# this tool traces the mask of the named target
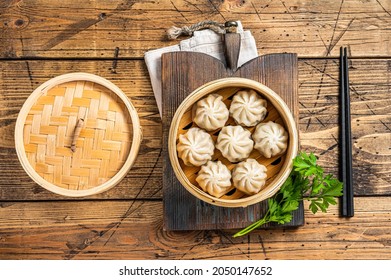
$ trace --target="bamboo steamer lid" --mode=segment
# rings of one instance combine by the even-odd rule
[[[131,168],[137,156],[142,137],[141,127],[136,110],[125,94],[116,85],[101,77],[86,73],[71,73],[56,77],[39,86],[29,97],[24,104],[18,116],[15,131],[15,143],[17,154],[23,168],[34,181],[46,189],[57,194],[72,197],[79,197],[97,194],[110,189],[122,180]]]
[[[298,137],[297,126],[289,108],[279,95],[266,86],[253,80],[235,77],[230,77],[212,81],[200,87],[191,93],[180,105],[177,109],[171,123],[168,142],[168,148],[170,160],[174,172],[177,178],[186,190],[196,197],[204,201],[213,205],[225,207],[245,207],[262,201],[272,196],[277,192],[288,177],[292,169],[292,160],[296,156],[298,149]],[[251,195],[247,195],[233,187],[224,195],[220,197],[215,197],[203,191],[196,181],[196,178],[200,167],[190,166],[186,166],[178,156],[176,146],[180,134],[185,134],[190,127],[197,127],[192,120],[192,106],[201,99],[209,94],[214,93],[220,94],[223,98],[224,103],[229,107],[232,98],[236,92],[245,89],[250,89],[254,90],[263,98],[267,100],[267,107],[268,113],[266,118],[262,122],[272,121],[280,124],[285,127],[289,137],[287,150],[283,154],[277,155],[269,159],[264,157],[254,148],[249,157],[255,159],[261,164],[267,167],[267,180],[265,185],[258,194]],[[226,160],[216,148],[212,161],[220,161],[232,171],[236,164]],[[219,130],[208,132],[214,141],[216,141]],[[236,125],[233,119],[230,117],[225,125]],[[247,128],[252,133],[256,127]]]

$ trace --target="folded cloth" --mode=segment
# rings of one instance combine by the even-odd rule
[[[153,90],[160,115],[162,117],[162,99],[161,76],[161,55],[168,52],[187,51],[201,52],[212,56],[224,62],[225,64],[224,46],[220,35],[211,30],[205,29],[207,30],[195,31],[193,37],[179,42],[179,44],[146,52],[144,57],[149,74]],[[241,35],[241,46],[238,61],[238,67],[250,60],[258,56],[256,45],[255,41],[250,31],[244,31],[240,21],[238,21],[238,26],[237,30]]]

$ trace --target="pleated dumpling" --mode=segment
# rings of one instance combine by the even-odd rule
[[[267,100],[260,98],[256,91],[252,90],[241,90],[236,93],[233,98],[229,109],[230,115],[235,121],[237,124],[248,127],[254,126],[260,122],[265,119],[267,112]]]
[[[249,195],[257,194],[262,188],[265,185],[267,176],[266,172],[267,170],[265,166],[259,163],[254,159],[248,159],[245,161],[243,161],[237,164],[232,173],[233,185],[239,190]]]
[[[223,127],[227,121],[229,117],[229,111],[227,107],[223,101],[223,97],[218,94],[209,94],[208,96],[198,101],[193,107],[193,121],[200,127],[208,131],[212,131]]]
[[[264,157],[269,158],[283,153],[286,151],[288,142],[288,134],[284,128],[284,127],[279,124],[270,121],[266,123],[262,123],[258,124],[252,136],[255,143],[254,148],[258,150]]]
[[[203,130],[199,128],[194,127],[189,129],[186,134],[179,135],[177,146],[178,155],[183,161],[185,165],[190,166],[200,166],[204,164],[212,158],[214,151],[214,143],[212,137],[208,133]]]
[[[237,162],[246,159],[250,154],[253,149],[254,142],[251,138],[251,133],[247,130],[240,126],[227,126],[222,128],[218,136],[216,148],[220,150],[223,156],[231,162]]]
[[[231,178],[231,173],[227,167],[219,161],[216,162],[210,161],[205,165],[203,165],[197,175],[196,180],[203,191],[204,191],[215,197],[221,197],[232,189]]]

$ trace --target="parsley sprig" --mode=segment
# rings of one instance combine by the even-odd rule
[[[343,185],[338,179],[334,178],[331,174],[325,175],[323,168],[318,165],[316,156],[313,153],[309,154],[302,152],[293,159],[293,168],[290,175],[278,192],[272,197],[268,199],[268,210],[262,219],[257,221],[245,228],[235,234],[234,237],[242,236],[263,225],[270,222],[275,222],[279,224],[289,223],[292,219],[293,211],[297,209],[301,200],[308,200],[310,203],[309,208],[314,214],[319,211],[326,212],[328,207],[337,203],[336,197],[341,196]]]

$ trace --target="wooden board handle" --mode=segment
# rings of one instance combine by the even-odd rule
[[[238,67],[238,60],[240,51],[241,39],[241,38],[239,33],[226,33],[224,37],[225,49],[225,54],[226,58],[227,66],[232,72],[236,71]]]

